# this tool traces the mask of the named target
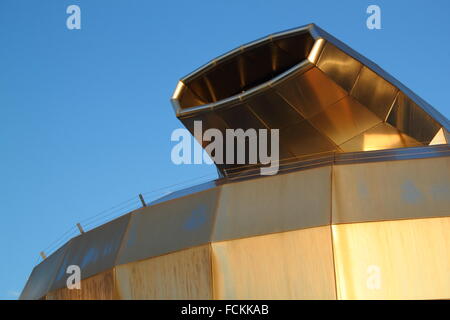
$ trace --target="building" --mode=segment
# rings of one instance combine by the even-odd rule
[[[260,176],[260,165],[217,164],[219,179],[171,194],[72,239],[35,267],[21,295],[24,299],[450,299],[450,123],[444,116],[379,67],[315,25],[307,26],[271,35],[238,48],[214,60],[181,80],[177,86],[172,101],[178,118],[193,133],[193,121],[202,121],[204,129],[256,128],[280,130],[280,165],[278,175]],[[81,290],[66,289],[68,265],[79,265],[82,271]]]

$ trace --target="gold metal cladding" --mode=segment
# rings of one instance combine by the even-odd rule
[[[450,143],[450,135],[448,131],[447,131],[443,128],[441,128],[431,141],[429,145],[433,145],[448,144]]]
[[[379,150],[391,148],[405,148],[429,145],[441,127],[448,130],[448,121],[430,106],[372,62],[351,49],[315,25],[309,25],[303,28],[283,32],[251,43],[220,57],[182,80],[185,86],[182,94],[177,86],[175,97],[177,116],[191,132],[195,120],[205,121],[204,129],[215,128],[221,130],[243,128],[280,129],[280,160],[330,151],[341,152]],[[225,165],[217,164],[219,170],[224,176],[228,170],[234,170],[241,166],[231,164]],[[194,96],[200,98],[196,102]],[[441,139],[434,143],[442,143]]]
[[[116,273],[116,281],[118,293],[121,299],[150,299],[154,300],[161,299],[212,299],[212,279],[211,268],[210,245],[206,245],[192,248],[144,260],[117,266],[115,269]]]
[[[450,299],[450,218],[434,218],[430,219],[419,219],[336,225],[332,225],[337,286],[339,299]]]
[[[132,217],[119,254],[117,260],[117,264],[123,264],[156,256],[204,244],[210,242],[214,220],[216,204],[219,192],[218,188],[215,188],[188,196],[143,208],[135,213]]]
[[[398,89],[370,69],[364,66],[361,71],[351,92],[352,96],[374,113],[381,119],[385,119],[388,112],[396,96]]]
[[[49,290],[53,291],[60,288],[66,287],[66,281],[68,276],[66,268],[70,265],[78,265],[82,271],[81,274],[82,279],[90,277],[100,272],[114,267],[116,258],[118,254],[122,239],[128,224],[131,214],[127,214],[98,227],[74,238],[70,242],[61,265]]]
[[[275,87],[276,92],[282,97],[305,118],[308,119],[320,112],[327,107],[332,105],[346,96],[348,94],[334,82],[327,77],[323,72],[316,68],[313,68],[289,81],[286,81]]]
[[[342,223],[432,217],[450,216],[450,157],[442,157],[438,158],[380,162],[333,166],[332,191],[333,195],[332,212],[333,223]]]
[[[331,79],[349,93],[355,84],[355,83],[362,66],[362,64],[330,43],[331,42],[326,42],[319,60],[316,66],[321,70]],[[325,89],[323,93],[326,93]]]
[[[115,300],[119,298],[117,294],[115,285],[114,268],[80,281],[80,289],[69,289],[66,287],[49,292],[46,297],[47,300]]]
[[[58,271],[69,243],[67,243],[52,254],[35,267],[32,272],[20,296],[19,300],[36,300],[41,298],[46,295],[49,290],[55,276]]]
[[[227,184],[222,187],[221,195],[217,210],[217,214],[212,241],[218,241],[246,237],[271,233],[326,225],[330,223],[331,201],[331,166],[314,169],[285,175],[278,175],[259,179]]]
[[[435,120],[407,97],[403,93],[399,93],[395,101],[393,108],[388,117],[387,122],[394,126],[404,133],[405,133],[426,145],[429,144],[441,127]]]
[[[332,140],[335,144],[339,145],[345,142],[381,122],[381,120],[366,108],[351,97],[347,96],[336,103],[326,108],[320,113],[316,115],[309,120],[313,126]]]
[[[214,282],[214,299],[336,299],[331,234],[330,226],[301,230],[228,241],[212,243],[213,272]]]
[[[381,123],[376,126],[366,131],[346,142],[340,145],[340,147],[344,152],[365,151],[413,147],[421,146],[422,144],[397,129],[386,123]]]
[[[247,100],[247,103],[252,111],[270,128],[277,128],[279,129],[300,122],[305,119],[288,103],[279,95],[277,94],[275,90],[269,90],[264,94],[258,95]]]

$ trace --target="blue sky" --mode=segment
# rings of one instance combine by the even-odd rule
[[[213,58],[235,47],[274,32],[314,22],[382,67],[449,118],[450,106],[448,97],[450,78],[449,1],[378,1],[351,0],[335,1],[274,1],[212,0],[204,1],[70,0],[0,0],[0,210],[2,225],[0,236],[0,299],[15,299],[22,289],[41,251],[69,229],[75,234],[75,224],[133,197],[130,201],[110,216],[100,217],[97,223],[138,205],[138,194],[169,186],[164,192],[189,184],[215,178],[214,166],[203,165],[177,166],[170,161],[171,131],[182,126],[174,115],[169,100],[178,79]],[[380,5],[382,15],[382,30],[367,30],[366,25],[366,8],[371,4]],[[66,9],[71,3],[81,7],[81,30],[68,30],[66,26]],[[150,200],[158,193],[149,193],[146,200]]]

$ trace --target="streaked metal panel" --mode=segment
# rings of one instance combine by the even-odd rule
[[[316,114],[328,106],[333,104],[344,97],[347,93],[326,76],[323,72],[316,68],[312,68],[312,69],[294,79],[284,82],[276,87],[276,92],[279,94],[306,118],[309,118]]]
[[[323,134],[329,137],[335,144],[339,145],[365,131],[382,121],[365,107],[351,97],[347,96],[336,103],[326,108],[320,113],[308,120]]]
[[[206,245],[179,251],[161,256],[117,266],[116,269],[116,281],[118,293],[121,299],[157,299],[212,299],[212,280],[211,267],[210,244]]]
[[[331,233],[330,226],[273,234],[236,240],[212,243],[212,251],[214,290],[214,299],[336,299]]]
[[[80,289],[73,289],[63,288],[52,291],[46,297],[47,300],[115,300],[119,298],[115,287],[114,270],[111,269],[86,279],[82,280]]]
[[[402,93],[399,93],[395,101],[393,108],[388,117],[387,122],[399,129],[401,131],[414,138],[418,141],[424,144],[429,144],[441,127],[437,121],[436,121],[416,104]]]
[[[110,269],[114,267],[116,258],[125,232],[129,222],[131,214],[127,214],[112,221],[102,225],[94,229],[80,235],[72,240],[57,274],[54,281],[51,286],[50,290],[53,291],[60,288],[66,287],[66,281],[69,276],[66,272],[69,265],[76,265],[80,267],[82,280],[88,278],[103,271]]]
[[[400,148],[423,146],[419,142],[386,123],[383,122],[339,146],[344,152],[367,151]]]
[[[349,165],[339,165],[333,167],[333,192],[332,213],[333,223],[343,223],[432,217],[450,216],[450,157],[442,157],[440,158],[424,159],[355,164]]]
[[[257,95],[251,98],[246,101],[254,113],[271,129],[280,129],[296,123],[301,122],[304,118],[289,104],[273,90],[269,90],[262,94]]]
[[[434,218],[432,219],[416,219],[408,220],[336,225],[332,226],[338,295],[339,299],[450,299],[450,218]]]
[[[217,200],[219,195],[219,188],[215,188],[184,197],[157,204],[153,206],[143,208],[133,214],[117,260],[117,264],[123,264],[152,257],[204,244],[210,242]]]
[[[357,99],[362,104],[368,108],[379,117],[384,120],[393,104],[396,95],[398,91],[398,89],[384,79],[368,68],[364,66],[361,70],[357,80],[350,94]]]
[[[321,55],[317,64],[318,68],[321,70],[335,82],[348,92],[350,92],[362,67],[362,64],[329,42],[328,41],[325,45]]]
[[[70,241],[61,247],[35,267],[32,272],[19,298],[21,300],[36,300],[41,298],[46,295],[60,266],[67,249]]]
[[[315,155],[321,155],[333,151],[339,151],[339,148],[325,135],[321,133],[307,121],[302,121],[302,122],[280,130],[280,146],[286,147],[294,156]]]
[[[331,203],[331,167],[323,167],[284,175],[279,175],[253,180],[227,184],[222,187],[220,199],[218,206],[212,241],[219,241],[265,234],[325,225],[330,223]]]

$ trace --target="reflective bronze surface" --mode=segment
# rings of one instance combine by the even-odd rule
[[[448,131],[450,126],[447,119],[379,67],[315,25],[307,26],[272,35],[241,47],[212,61],[180,81],[171,99],[178,117],[192,133],[192,122],[196,120],[206,121],[205,130],[215,125],[223,133],[225,129],[252,128],[281,129],[280,142],[281,160],[298,155],[304,156],[326,151],[340,152],[378,150],[429,145],[441,127]],[[224,176],[231,170],[236,173],[239,166],[230,164],[217,166]],[[313,144],[311,137],[320,137],[322,141]],[[219,118],[225,119],[226,127],[221,124]]]

